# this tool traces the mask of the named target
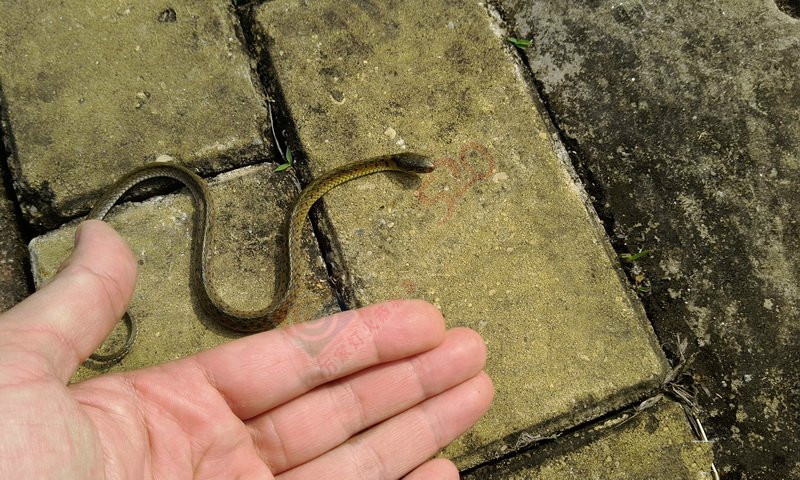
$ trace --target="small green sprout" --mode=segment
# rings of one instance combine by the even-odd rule
[[[624,253],[620,255],[622,259],[629,262],[633,262],[646,256],[652,253],[652,249],[645,249],[633,254],[629,253]]]
[[[293,166],[293,157],[290,149],[287,146],[285,158],[285,163],[281,164],[276,167],[274,171],[277,172],[283,171]]]
[[[517,47],[523,50],[528,48],[532,43],[532,40],[526,39],[521,39],[513,37],[507,37],[507,41]]]

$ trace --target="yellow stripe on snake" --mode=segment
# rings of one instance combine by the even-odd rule
[[[88,219],[104,220],[111,209],[125,193],[141,183],[153,178],[166,177],[179,181],[187,187],[192,196],[195,209],[191,253],[193,289],[203,309],[211,319],[232,330],[247,333],[259,332],[275,327],[285,319],[303,287],[301,279],[308,267],[304,262],[298,262],[305,220],[312,205],[325,194],[337,186],[356,178],[384,171],[396,171],[410,173],[431,173],[435,167],[428,157],[412,153],[400,153],[373,158],[348,164],[325,173],[308,185],[300,194],[295,202],[289,219],[286,250],[289,276],[281,298],[263,309],[252,311],[239,310],[224,302],[209,284],[207,265],[209,250],[209,232],[212,226],[214,207],[206,182],[199,176],[187,168],[177,164],[159,163],[150,164],[134,169],[122,178],[103,195],[88,215]],[[115,352],[105,355],[94,353],[90,358],[99,363],[112,363],[120,360],[132,350],[138,331],[137,322],[126,313],[122,319],[128,324],[129,333],[124,345]]]

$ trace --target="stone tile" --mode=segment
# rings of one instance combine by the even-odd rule
[[[254,12],[256,39],[269,54],[313,175],[355,159],[402,150],[425,152],[436,158],[438,172],[418,181],[399,175],[377,175],[342,186],[325,199],[327,221],[322,224],[337,249],[335,261],[355,306],[394,297],[421,297],[438,305],[451,325],[466,325],[482,333],[491,351],[487,368],[498,390],[493,409],[478,425],[444,452],[464,468],[507,453],[533,436],[549,434],[580,423],[631,402],[658,386],[667,366],[637,299],[627,289],[601,227],[572,175],[563,147],[559,144],[509,47],[484,7],[474,1],[431,2],[407,0],[385,5],[328,1],[277,0],[259,5]]]
[[[229,2],[197,2],[178,0],[167,3],[157,1],[76,3],[50,0],[29,4],[0,0],[0,74],[15,187],[24,213],[30,222],[49,228],[88,210],[94,197],[125,171],[166,154],[205,172],[244,165],[269,156],[270,144],[264,98],[253,71]]]
[[[697,442],[688,426],[682,408],[677,404],[670,402],[662,402],[655,408],[643,411],[633,418],[627,416],[611,419],[594,428],[584,430],[488,467],[480,468],[463,477],[467,480],[522,480],[526,479],[549,480],[577,478],[613,480],[644,479],[653,480],[695,480],[712,479],[711,466],[713,460],[710,442]]]
[[[199,305],[194,301],[190,286],[190,251],[192,208],[189,193],[178,193],[117,207],[108,220],[126,239],[138,259],[139,269],[136,291],[129,311],[140,323],[140,334],[133,350],[112,371],[130,370],[186,356],[240,336],[206,320]],[[210,185],[216,207],[209,270],[213,275],[213,283],[220,297],[235,308],[253,310],[265,307],[273,298],[273,292],[285,236],[281,228],[296,192],[293,179],[286,173],[274,173],[269,166],[247,167],[221,175]],[[71,250],[76,223],[32,240],[30,247],[35,278],[38,285],[54,274]],[[304,249],[306,256],[299,261],[311,262],[319,281],[326,282],[325,269],[309,226]],[[336,311],[335,301],[329,296],[323,299],[316,299],[314,316]],[[121,325],[116,328],[107,348],[113,349],[112,341],[120,345],[125,337],[125,328]],[[84,365],[72,380],[79,380],[97,374],[97,370]]]

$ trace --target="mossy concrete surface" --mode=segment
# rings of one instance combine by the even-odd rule
[[[51,0],[32,3],[1,0],[0,11],[0,74],[6,123],[5,131],[15,186],[23,213],[35,225],[50,227],[87,210],[92,198],[129,169],[167,154],[206,172],[240,166],[267,156],[271,146],[266,134],[269,127],[263,98],[238,31],[238,24],[227,2],[160,1],[114,2],[63,2]]]
[[[49,0],[30,8],[0,0],[0,58],[5,138],[20,204],[30,222],[44,228],[83,212],[94,196],[131,167],[170,156],[206,173],[268,157],[267,120],[260,89],[238,31],[241,18],[268,80],[277,79],[293,128],[286,129],[297,147],[298,168],[314,176],[351,160],[398,151],[418,151],[435,157],[437,172],[418,178],[397,174],[374,175],[342,186],[327,197],[317,227],[334,280],[349,307],[397,297],[425,298],[441,308],[450,325],[467,325],[484,335],[490,351],[487,369],[498,388],[494,407],[478,425],[443,453],[465,468],[494,458],[510,458],[538,439],[576,428],[575,438],[544,445],[540,455],[475,472],[571,477],[571,464],[586,478],[610,471],[608,478],[647,478],[656,457],[681,479],[709,469],[707,444],[687,445],[686,422],[676,405],[645,411],[626,423],[593,435],[618,417],[613,413],[657,392],[669,367],[639,303],[625,282],[603,230],[516,55],[484,4],[473,0],[369,2],[275,0],[240,9],[238,19],[227,2],[193,2],[67,5]],[[188,355],[238,336],[206,320],[190,289],[191,202],[184,191],[116,208],[108,221],[127,239],[139,262],[139,280],[130,311],[142,328],[134,350],[113,370],[129,370]],[[297,190],[290,174],[264,164],[218,175],[211,187],[216,206],[211,266],[214,289],[236,308],[255,310],[273,301],[284,239],[280,233]],[[52,276],[71,250],[74,222],[36,239],[29,245],[37,285]],[[328,284],[316,241],[309,227],[303,248],[321,286]],[[313,317],[337,310],[333,295],[317,297]],[[118,328],[105,347],[111,349],[122,342],[125,328]],[[99,373],[83,367],[73,381]]]
[[[406,150],[434,156],[438,171],[416,181],[399,175],[375,176],[340,187],[325,198],[327,225],[337,264],[349,274],[346,287],[355,305],[396,297],[422,297],[439,306],[451,326],[467,325],[484,335],[490,351],[487,369],[498,390],[492,410],[478,425],[444,452],[464,468],[510,452],[537,435],[546,435],[589,420],[640,398],[658,387],[668,367],[639,304],[621,278],[601,228],[558,152],[559,148],[513,54],[484,6],[474,1],[431,2],[412,0],[384,3],[277,0],[262,4],[254,10],[256,40],[270,57],[311,171],[315,175],[355,159]]]
[[[671,402],[663,401],[653,408],[640,412],[634,416],[626,415],[609,419],[593,428],[583,430],[491,466],[477,469],[464,476],[464,480],[547,480],[580,479],[628,480],[636,479],[659,480],[703,480],[712,478],[708,470],[712,460],[711,442],[697,442],[687,424],[685,415],[681,406]]]
[[[720,472],[731,479],[800,478],[800,254],[800,216],[797,211],[800,174],[800,24],[797,1],[754,1],[722,0],[711,2],[606,0],[569,3],[540,0],[504,0],[500,2],[520,36],[533,38],[533,45],[527,50],[528,62],[559,127],[569,139],[612,235],[621,250],[652,249],[653,253],[637,262],[635,275],[653,287],[642,299],[663,344],[676,355],[676,338],[686,339],[692,362],[687,370],[703,411],[700,418],[714,444]]]
[[[112,371],[130,370],[184,357],[240,336],[207,320],[191,291],[190,278],[190,248],[193,214],[189,193],[177,193],[139,203],[125,204],[112,211],[109,222],[128,242],[139,262],[136,291],[128,313],[139,322],[140,332],[133,350]],[[293,179],[286,173],[275,173],[269,165],[241,169],[221,175],[210,185],[216,209],[213,220],[209,270],[213,275],[212,282],[220,297],[234,307],[244,310],[255,310],[267,306],[273,299],[284,247],[283,224],[296,192]],[[40,284],[53,275],[72,249],[75,225],[70,225],[35,239],[30,246],[36,282]],[[326,285],[325,270],[309,226],[303,247],[304,255],[298,261],[309,262],[320,282]],[[309,315],[313,318],[336,311],[336,305],[331,294],[314,299]],[[121,323],[103,348],[109,352],[123,343],[126,332]],[[79,370],[72,380],[80,380],[100,373],[91,362]]]

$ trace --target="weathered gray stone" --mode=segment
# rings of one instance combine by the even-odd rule
[[[186,356],[239,336],[205,319],[201,308],[195,301],[190,288],[190,251],[192,208],[188,192],[150,199],[142,203],[126,204],[112,211],[109,221],[127,240],[139,262],[136,292],[129,311],[140,324],[140,334],[133,351],[114,367],[113,371],[130,370]],[[239,309],[254,310],[267,306],[274,299],[275,281],[285,238],[282,228],[296,192],[293,181],[287,173],[274,173],[271,166],[247,167],[221,175],[210,185],[216,207],[209,271],[213,273],[213,284],[222,299]],[[52,276],[71,250],[75,228],[73,224],[32,240],[30,247],[37,285]],[[304,246],[305,256],[299,261],[311,262],[320,282],[326,282],[325,270],[309,227]],[[336,311],[335,301],[329,296],[313,299],[311,318]],[[125,327],[120,325],[106,348],[110,349],[124,341]],[[95,370],[83,366],[72,380],[79,380],[97,374]]]
[[[216,171],[246,164],[269,155],[268,121],[260,88],[254,80],[249,58],[242,44],[236,20],[225,2],[199,2],[176,0],[169,3],[176,17],[162,15],[168,4],[159,1],[75,3],[50,0],[33,4],[0,0],[0,73],[15,186],[27,220],[48,228],[87,210],[92,198],[124,172],[166,154],[203,171]]]
[[[674,346],[676,336],[689,339],[690,371],[706,412],[700,417],[714,443],[721,472],[735,478],[797,478],[800,474],[800,388],[800,228],[797,201],[800,183],[800,21],[781,12],[771,0],[751,2],[732,0],[701,2],[639,0],[578,2],[569,3],[533,0],[501,0],[519,35],[533,38],[533,46],[527,50],[528,61],[561,130],[575,142],[573,147],[619,246],[635,251],[641,248],[653,249],[653,254],[639,261],[640,276],[652,285],[652,293],[644,296],[646,309],[665,344]],[[781,1],[785,11],[797,15],[797,2]]]
[[[255,11],[257,41],[269,54],[313,175],[355,159],[402,150],[425,152],[435,157],[438,171],[417,182],[396,175],[376,176],[339,188],[325,199],[328,223],[324,230],[334,238],[338,270],[349,272],[348,285],[353,305],[397,297],[423,297],[440,307],[451,325],[469,325],[485,337],[490,351],[487,369],[498,389],[494,406],[475,428],[446,450],[463,468],[523,446],[527,437],[550,434],[631,402],[659,385],[667,367],[640,306],[622,281],[603,232],[564,161],[565,156],[532,96],[521,70],[484,7],[475,1],[429,2],[414,0],[383,3],[278,0],[261,4]]]

